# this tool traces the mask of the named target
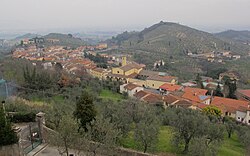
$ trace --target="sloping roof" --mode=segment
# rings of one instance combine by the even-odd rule
[[[185,92],[182,96],[182,98],[184,98],[191,101],[198,102],[202,102],[210,98],[210,96],[196,94],[196,93],[189,92]]]
[[[124,86],[124,88],[128,90],[132,90],[136,88],[137,87],[141,87],[137,85],[132,83],[130,83]]]
[[[243,109],[248,110],[249,108],[249,102],[245,101],[232,99],[228,98],[218,97],[214,97],[211,103],[211,105],[217,106],[218,107],[222,109],[222,111],[235,112],[238,110],[242,110]]]
[[[139,73],[139,75],[148,76],[160,75],[159,74],[159,72],[147,70],[141,70]]]
[[[178,99],[179,101],[179,97],[169,94],[165,96],[164,97],[164,102],[168,103],[166,104],[171,104],[177,101]]]
[[[174,104],[181,107],[187,108],[193,105],[192,102],[185,100],[180,100]]]
[[[147,79],[147,80],[151,80],[165,82],[170,82],[174,79],[177,79],[177,77],[169,76],[165,76],[151,75],[153,76],[149,76]]]
[[[136,63],[130,63],[132,64],[128,64],[124,66],[123,66],[119,68],[126,72],[127,71],[131,70],[132,69],[141,69],[142,67],[142,66]]]
[[[148,92],[144,91],[140,91],[136,93],[135,92],[134,96],[139,99],[149,103],[153,103],[162,102],[162,96],[157,94],[155,94]]]
[[[142,90],[134,94],[135,97],[139,99],[140,99],[147,95],[148,93],[145,91]]]
[[[182,86],[173,84],[166,83],[164,84],[158,88],[163,89],[169,91],[176,91],[180,90]]]
[[[185,94],[186,93],[190,93],[200,95],[206,95],[207,92],[209,92],[205,89],[195,88],[187,87],[185,88],[184,89]]]
[[[105,69],[101,68],[95,68],[91,70],[101,73],[105,72]]]
[[[115,74],[109,73],[106,75],[110,77],[123,78],[134,78],[138,75],[135,73],[134,73],[130,75],[126,76],[127,75]]]
[[[186,100],[180,97],[175,96],[170,94],[169,94],[165,96],[164,97],[164,102],[166,102],[168,104],[172,105],[176,105],[178,106],[187,108],[193,105],[193,102]]]
[[[142,99],[142,100],[147,102],[150,103],[155,103],[163,101],[162,100],[161,96],[159,95],[153,94],[149,94],[143,98]]]
[[[237,91],[245,96],[250,97],[250,89],[246,90],[239,90]]]

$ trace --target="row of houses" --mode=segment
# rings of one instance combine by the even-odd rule
[[[129,84],[124,84],[120,86],[120,92],[122,93],[126,92],[130,97],[138,99],[146,102],[150,104],[160,105],[164,107],[164,108],[169,107],[181,107],[193,109],[197,110],[201,110],[208,106],[214,106],[218,108],[223,112],[223,116],[228,116],[233,118],[239,122],[250,125],[250,90],[239,90],[238,92],[239,96],[239,100],[207,95],[208,90],[204,89],[194,88],[190,87],[186,87],[174,84],[170,84],[166,83],[159,87],[158,92],[153,91],[145,88],[133,83],[127,83]]]

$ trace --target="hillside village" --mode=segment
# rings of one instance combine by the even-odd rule
[[[250,125],[250,90],[242,90],[238,89],[236,92],[237,100],[223,97],[214,96],[213,93],[218,86],[223,90],[222,79],[226,76],[233,80],[237,81],[241,78],[236,73],[230,72],[221,73],[218,80],[208,77],[201,77],[202,87],[204,89],[199,88],[196,81],[179,82],[177,77],[170,75],[166,72],[162,72],[147,70],[145,69],[146,65],[138,63],[128,60],[129,56],[98,53],[99,50],[104,50],[108,48],[107,44],[100,44],[96,46],[81,46],[75,49],[71,49],[70,47],[58,46],[57,45],[53,46],[40,48],[35,45],[36,42],[44,42],[40,39],[36,39],[32,40],[25,40],[21,43],[30,46],[17,47],[13,53],[13,58],[22,58],[32,61],[34,66],[39,62],[42,62],[44,69],[52,68],[55,63],[60,63],[65,71],[71,74],[81,76],[87,74],[89,74],[96,78],[103,80],[118,81],[121,83],[120,88],[120,94],[127,94],[129,97],[138,99],[146,102],[149,104],[155,104],[165,107],[163,108],[172,107],[183,107],[197,110],[201,110],[208,106],[216,106],[221,110],[224,116],[228,116],[233,118],[237,121],[245,124]],[[90,56],[96,57],[95,56],[106,58],[108,66],[105,68],[98,67],[97,63],[85,56]],[[238,59],[241,57],[240,56],[232,55],[228,52],[223,52],[220,56]],[[214,53],[207,55],[210,59],[215,57]],[[156,65],[164,63],[163,61],[156,61]],[[188,54],[192,57],[193,57],[193,54]]]
[[[0,156],[250,156],[250,21],[247,17],[250,13],[250,0],[218,0],[183,0],[179,1],[167,0],[106,0],[60,0],[56,1],[44,0],[5,1],[0,6]]]

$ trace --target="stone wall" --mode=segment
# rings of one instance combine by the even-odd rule
[[[0,148],[0,156],[23,156],[23,154],[21,149],[18,144],[12,144],[14,145],[2,146]]]

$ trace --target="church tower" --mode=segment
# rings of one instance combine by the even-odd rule
[[[126,56],[122,56],[122,66],[123,66],[127,65]]]

